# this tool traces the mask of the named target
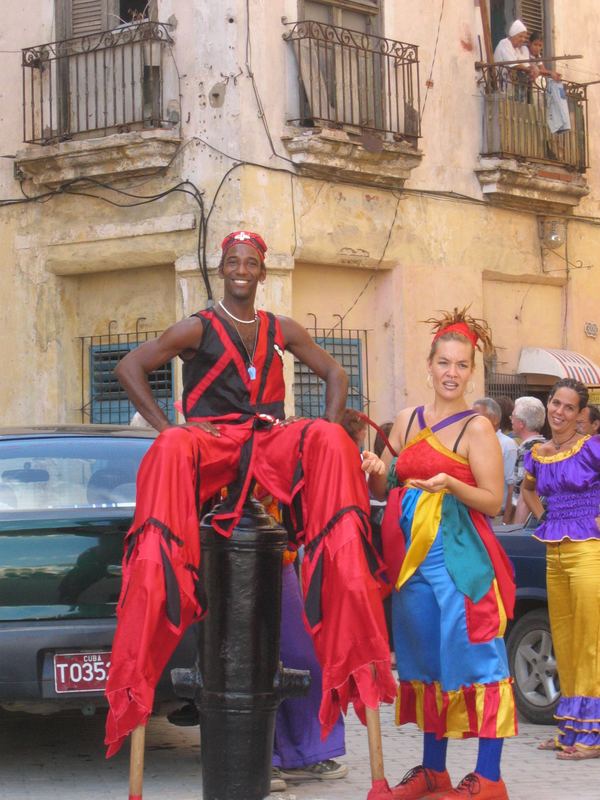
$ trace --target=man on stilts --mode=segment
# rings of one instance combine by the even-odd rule
[[[131,351],[119,364],[116,374],[136,408],[160,434],[140,466],[135,518],[126,539],[122,590],[107,693],[110,706],[106,734],[109,756],[117,752],[126,735],[149,718],[156,683],[185,629],[203,615],[203,593],[198,581],[200,551],[198,524],[202,506],[227,485],[227,499],[213,519],[215,530],[227,537],[236,523],[253,479],[288,507],[298,541],[306,546],[302,577],[306,617],[323,671],[323,695],[319,717],[325,734],[352,701],[359,715],[395,698],[396,688],[390,669],[390,654],[381,599],[380,564],[370,542],[368,491],[355,444],[337,422],[345,407],[348,381],[345,372],[294,320],[254,309],[256,290],[266,277],[264,240],[257,234],[240,230],[224,238],[219,273],[224,282],[224,298],[218,305],[173,325],[158,338]],[[284,419],[283,353],[288,350],[327,383],[324,419]],[[183,358],[183,407],[186,425],[172,425],[153,399],[147,375],[176,356]],[[362,468],[368,472],[375,465],[367,457]]]

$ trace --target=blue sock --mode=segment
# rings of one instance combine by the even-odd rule
[[[435,734],[431,733],[424,733],[423,760],[423,766],[428,769],[431,769],[438,772],[443,772],[446,768],[446,757],[448,741],[446,738],[436,739]]]
[[[475,769],[478,774],[492,781],[496,781],[500,780],[500,761],[502,752],[503,742],[502,738],[493,739],[487,738],[480,738],[477,763]]]

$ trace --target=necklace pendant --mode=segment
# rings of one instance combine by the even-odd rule
[[[249,364],[247,368],[247,370],[250,380],[255,380],[256,378],[256,369],[255,365],[251,364]]]

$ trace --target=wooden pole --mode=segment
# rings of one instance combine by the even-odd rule
[[[481,14],[486,58],[488,63],[493,63],[493,52],[489,14],[488,7],[488,0],[479,0],[480,12]]]
[[[381,734],[380,716],[378,708],[373,709],[365,706],[368,740],[371,777],[373,782],[384,779],[384,769]]]
[[[131,735],[130,764],[129,789],[129,800],[142,800],[144,761],[145,737],[145,725],[139,725],[133,731]]]

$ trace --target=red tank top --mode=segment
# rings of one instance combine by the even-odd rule
[[[183,368],[183,410],[187,421],[228,417],[233,420],[253,417],[258,413],[268,414],[279,419],[284,419],[285,385],[283,375],[283,356],[285,345],[279,321],[273,313],[258,311],[259,327],[253,362],[256,369],[256,376],[252,381],[248,373],[248,355],[234,326],[219,316],[212,310],[205,310],[195,314],[203,323],[203,336],[200,346],[192,359],[185,362]]]

